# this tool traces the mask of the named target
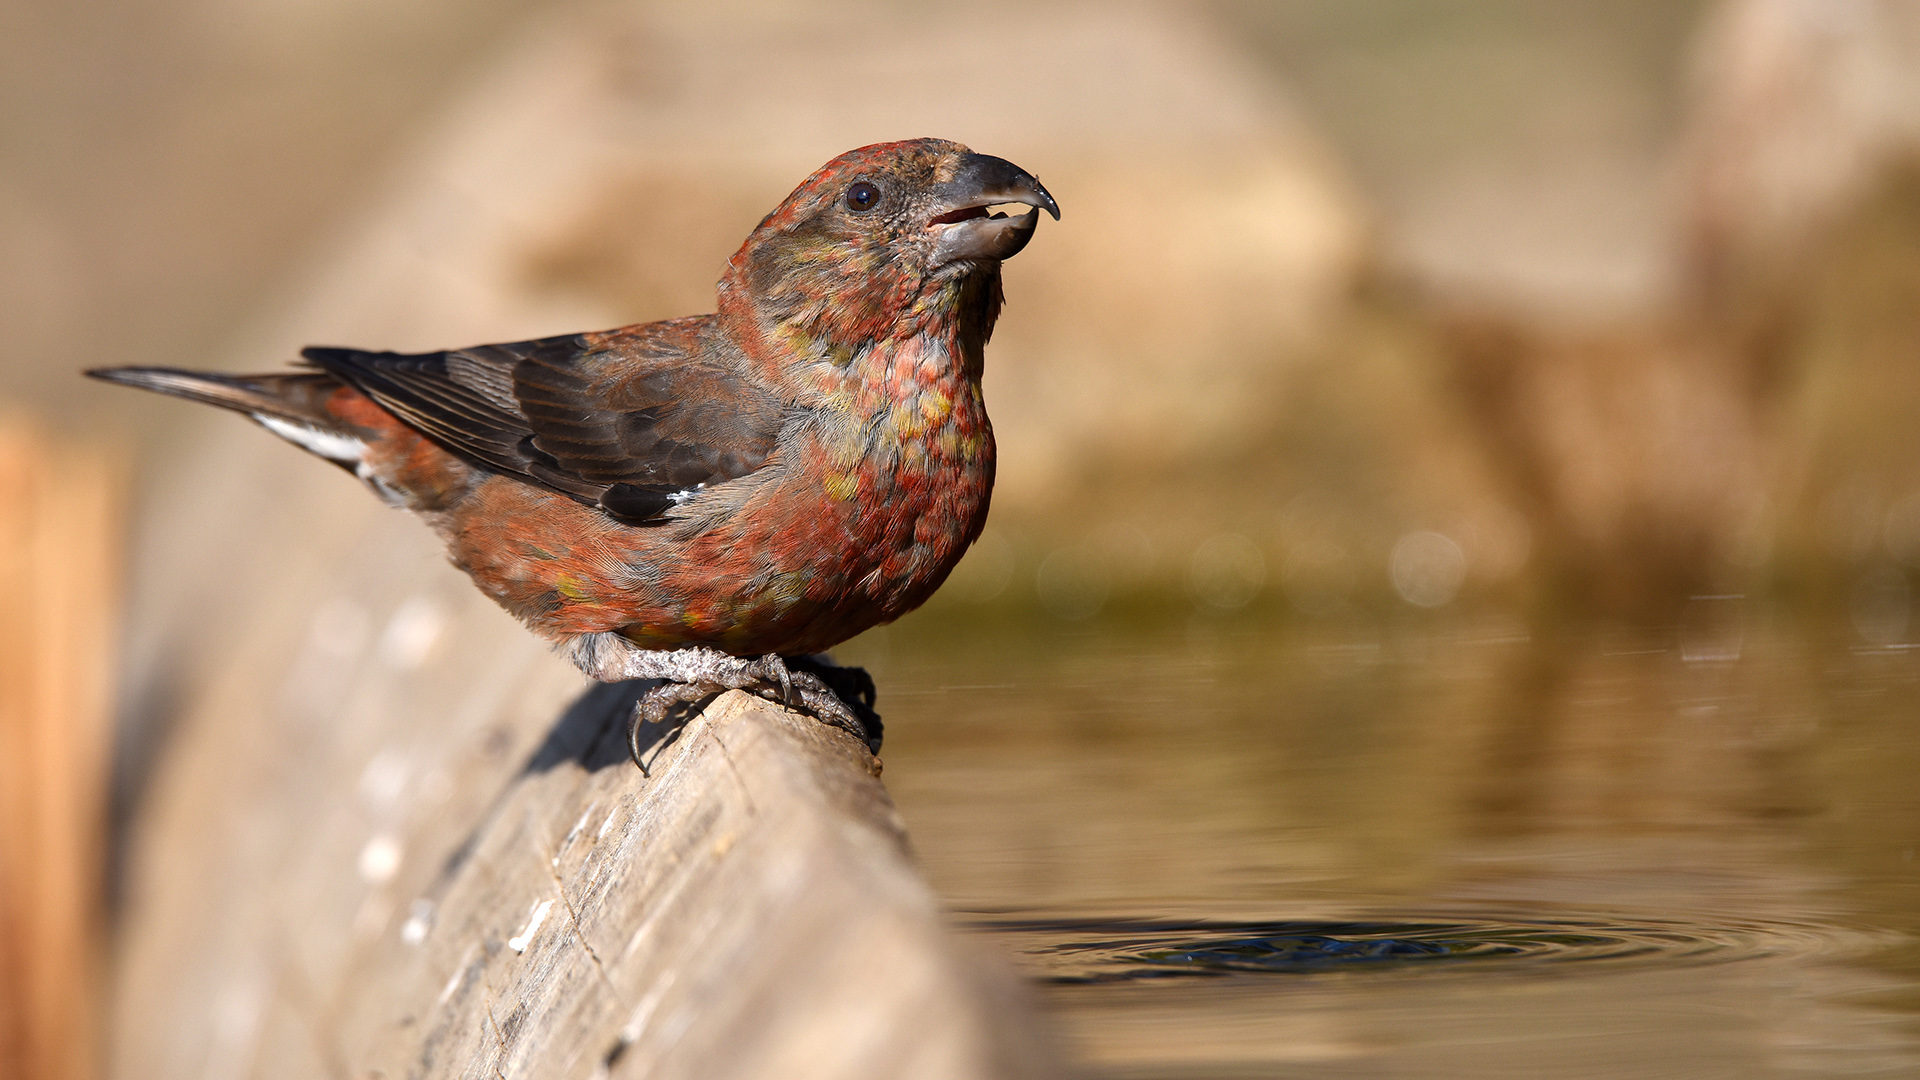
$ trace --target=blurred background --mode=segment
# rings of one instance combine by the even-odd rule
[[[354,484],[227,418],[80,380],[80,368],[117,363],[271,370],[310,342],[411,350],[529,337],[710,310],[714,278],[741,238],[801,177],[844,148],[938,134],[1040,174],[1065,211],[1008,269],[986,381],[1002,458],[990,529],[928,609],[847,647],[877,673],[889,722],[888,776],[937,886],[963,911],[1269,914],[1278,897],[1566,899],[1670,911],[1703,889],[1662,875],[1704,866],[1747,880],[1738,897],[1810,896],[1880,930],[1911,930],[1914,844],[1912,602],[1920,533],[1920,7],[1909,0],[1254,0],[1098,4],[281,0],[15,0],[0,11],[0,417],[49,460],[43,489],[83,473],[119,507],[87,518],[126,546],[97,560],[101,624],[70,670],[112,673],[119,691],[110,825],[64,794],[77,834],[110,826],[120,1008],[179,961],[141,951],[173,878],[138,854],[223,812],[186,794],[232,729],[209,719],[280,700],[303,655],[395,639],[394,592],[341,601],[340,568],[394,559],[430,575],[448,626],[467,599],[423,538],[392,540]],[[1220,1054],[1169,1058],[1139,1019],[1168,1004],[1060,998],[1084,1054],[1115,1075],[1219,1075],[1273,1064],[1377,1075],[1511,1004],[1413,1018],[1404,1043],[1249,1022],[1244,1001],[1199,1004]],[[1690,1076],[1826,1070],[1819,1048],[1871,1046],[1850,1074],[1912,1067],[1915,953],[1906,947],[1821,998],[1875,999],[1870,1026],[1806,1018],[1787,1049],[1756,1019]],[[1698,1027],[1593,1074],[1624,1075],[1700,1041]],[[1563,1007],[1566,1018],[1632,997],[1611,984]],[[242,654],[263,665],[257,700],[232,687]],[[1146,892],[1125,866],[1163,868]]]
[[[516,79],[573,108],[459,184],[471,199],[517,199],[512,233],[462,271],[512,295],[516,311],[407,311],[367,344],[409,348],[702,310],[730,248],[790,183],[842,145],[934,129],[1025,160],[1075,194],[1079,217],[1010,271],[1013,300],[990,377],[1007,459],[977,597],[1007,571],[1014,600],[1053,554],[1049,610],[1180,591],[1313,613],[1336,604],[1513,600],[1658,617],[1689,592],[1884,590],[1920,550],[1920,487],[1896,449],[1915,396],[1901,349],[1916,76],[1907,6],[1856,1],[1731,4],[1437,0],[982,8],[963,20],[934,5],[424,3],[212,0],[195,4],[10,4],[0,196],[9,356],[0,393],[60,432],[120,440],[142,462],[178,441],[191,415],[73,380],[77,367],[114,363],[272,366],[286,355],[275,333],[372,221],[410,195],[457,219],[431,172],[485,136],[486,110],[538,107],[502,88]]]

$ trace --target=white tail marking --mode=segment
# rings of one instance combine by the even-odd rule
[[[332,461],[355,465],[361,462],[366,446],[362,440],[335,432],[326,431],[315,427],[260,413],[252,413],[252,418],[273,433],[310,452]]]

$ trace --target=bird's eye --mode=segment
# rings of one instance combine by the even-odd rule
[[[848,189],[845,197],[846,205],[852,210],[859,212],[867,211],[877,204],[881,197],[880,190],[871,183],[862,181],[854,184]]]

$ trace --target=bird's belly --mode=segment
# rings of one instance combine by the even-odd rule
[[[724,521],[690,536],[669,527],[624,527],[573,501],[500,476],[484,487],[483,494],[510,504],[441,523],[455,560],[482,589],[537,631],[554,638],[614,630],[649,648],[708,643],[739,655],[816,653],[918,607],[941,584],[985,522],[993,472],[991,457],[930,468],[864,470],[848,484],[822,482],[820,474],[789,474],[765,485]]]
[[[818,652],[918,607],[945,579],[985,522],[993,476],[991,433],[974,440],[903,440],[861,456],[854,466],[837,470],[824,451],[791,467],[750,497],[728,523],[696,536],[660,584],[682,610],[673,623],[641,619],[622,632],[642,644],[663,645],[699,640],[738,654]]]

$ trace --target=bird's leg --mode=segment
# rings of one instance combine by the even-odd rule
[[[634,712],[628,738],[638,763],[638,740],[642,727],[662,724],[673,706],[692,703],[730,689],[745,690],[807,712],[823,722],[848,732],[876,753],[879,745],[879,721],[871,706],[873,691],[871,679],[857,669],[839,669],[811,658],[796,658],[794,667],[775,653],[752,659],[736,657],[702,645],[669,650],[646,650],[612,634],[595,634],[576,639],[569,651],[572,659],[590,676],[603,681],[640,678],[664,680],[662,684],[643,695]],[[834,673],[851,691],[856,704],[851,708],[818,673]],[[857,671],[857,677],[840,674]]]

